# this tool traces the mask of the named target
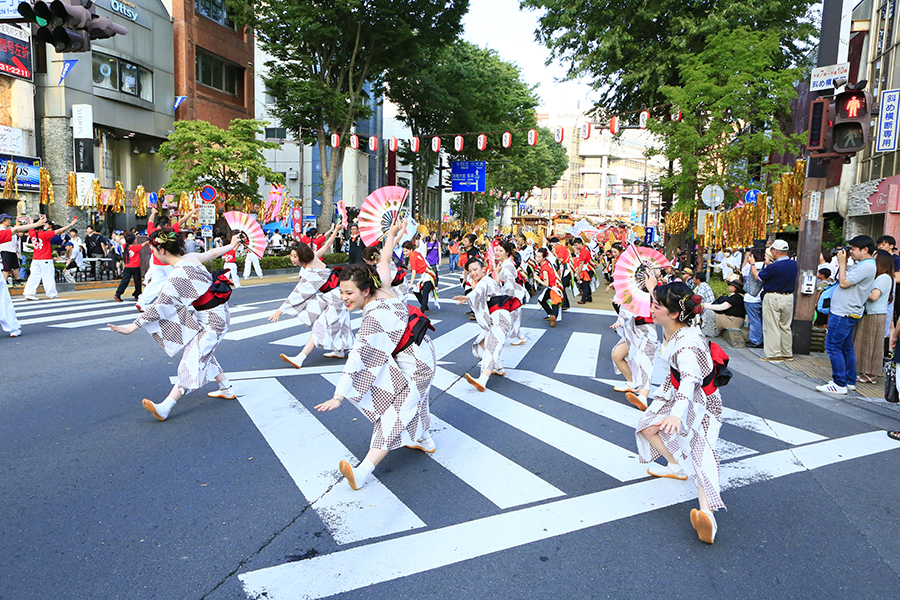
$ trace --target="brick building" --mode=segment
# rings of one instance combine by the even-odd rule
[[[174,66],[176,95],[188,97],[175,113],[178,120],[204,120],[224,129],[235,118],[254,119],[254,38],[252,32],[242,27],[236,27],[231,20],[224,0],[164,0],[172,15],[174,28]]]

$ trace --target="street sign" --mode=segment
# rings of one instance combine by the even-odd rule
[[[200,198],[206,203],[210,203],[214,202],[217,196],[217,190],[213,186],[209,185],[204,185],[200,191]]]
[[[645,232],[644,243],[648,245],[653,243],[654,239],[654,227],[646,227]]]
[[[722,204],[724,197],[724,191],[721,186],[715,185],[707,185],[702,192],[702,200],[705,205],[710,208],[715,208]]]
[[[527,207],[527,203],[523,201],[524,202],[519,202],[518,207],[518,209],[520,213],[525,211]]]
[[[747,203],[756,203],[757,199],[757,196],[761,193],[760,190],[752,189],[746,192],[743,200]]]
[[[213,225],[216,220],[216,208],[214,204],[201,204],[199,207],[198,220],[201,225]]]
[[[847,79],[850,69],[850,62],[816,68],[812,70],[810,81],[810,91],[815,91],[833,88],[833,80],[839,77]]]
[[[212,225],[201,225],[201,236],[205,238],[207,238],[212,237],[213,229]]]
[[[453,161],[452,166],[451,178],[452,184],[451,192],[482,192],[486,191],[486,161]]]
[[[898,129],[898,116],[900,101],[900,90],[882,90],[880,100],[880,110],[876,146],[876,152],[892,152],[897,149]]]
[[[819,218],[822,196],[822,191],[812,191],[810,194],[809,206],[807,220],[812,221],[817,221]]]

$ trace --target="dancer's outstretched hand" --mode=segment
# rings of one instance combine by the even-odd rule
[[[456,304],[461,304],[467,302],[468,300],[467,296],[463,295],[459,295],[452,298],[452,300],[456,302]]]
[[[119,333],[124,335],[128,335],[132,333],[138,329],[137,325],[133,323],[126,326],[120,326],[112,324],[108,324],[108,326],[111,330]]]
[[[337,408],[341,405],[343,398],[335,396],[335,397],[314,407],[317,411],[322,412],[329,411],[333,410]]]
[[[267,318],[271,322],[277,322],[282,314],[282,311],[279,310],[274,313]]]

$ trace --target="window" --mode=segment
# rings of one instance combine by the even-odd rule
[[[94,52],[92,56],[92,77],[94,86],[120,92],[139,97],[149,102],[153,102],[153,72],[132,63],[103,54]]]
[[[198,48],[196,54],[197,81],[201,84],[218,90],[230,95],[237,97],[243,80],[243,69],[218,57],[203,51]]]
[[[195,12],[220,24],[231,29],[236,29],[234,22],[230,18],[230,10],[227,8],[225,0],[195,0]]]
[[[265,135],[266,139],[286,139],[286,128],[265,128]]]

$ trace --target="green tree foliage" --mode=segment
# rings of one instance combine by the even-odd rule
[[[814,0],[761,0],[753,2],[732,0],[521,0],[521,7],[542,10],[537,37],[552,50],[553,57],[564,61],[569,67],[568,75],[588,77],[595,89],[602,93],[597,106],[607,113],[623,115],[664,104],[668,101],[661,89],[683,85],[681,66],[685,56],[704,51],[713,34],[745,28],[758,32],[770,32],[778,38],[778,50],[770,55],[773,69],[783,69],[799,63],[816,36],[815,17],[811,11],[818,3]]]
[[[262,150],[278,148],[278,144],[261,141],[259,137],[264,131],[265,122],[254,120],[234,119],[226,131],[204,121],[176,121],[174,130],[160,147],[158,154],[167,164],[167,169],[171,174],[165,190],[178,196],[183,191],[192,192],[206,184],[212,185],[226,200],[226,206],[236,206],[246,198],[257,204],[262,200],[259,193],[258,180],[263,179],[271,183],[284,183],[284,175],[275,172],[268,168]]]
[[[679,159],[680,168],[662,182],[676,193],[679,209],[694,209],[699,188],[715,182],[727,189],[737,186],[751,186],[751,180],[762,175],[764,161],[773,154],[798,153],[803,135],[784,135],[772,122],[789,111],[789,102],[796,94],[793,83],[800,77],[799,69],[778,69],[771,67],[780,55],[780,38],[776,31],[754,31],[740,27],[712,34],[705,42],[703,51],[686,56],[679,65],[680,86],[665,86],[660,90],[664,98],[682,109],[683,121],[656,120],[650,123],[651,130],[658,134],[663,144],[662,154]],[[773,171],[783,167],[774,164]]]
[[[333,212],[335,187],[352,128],[358,120],[367,118],[371,113],[368,83],[376,87],[383,77],[408,61],[416,62],[425,49],[441,46],[458,36],[462,17],[468,9],[468,0],[267,0],[263,2],[239,3],[233,0],[228,3],[235,10],[237,19],[252,26],[263,49],[273,56],[265,82],[276,101],[272,111],[286,129],[299,134],[306,143],[317,143],[322,177],[322,216],[318,227],[325,230]],[[328,143],[331,133],[340,133],[343,143],[333,152]]]

